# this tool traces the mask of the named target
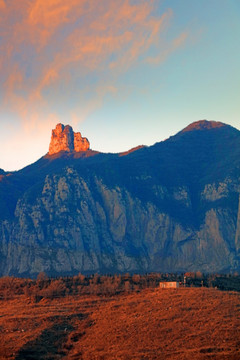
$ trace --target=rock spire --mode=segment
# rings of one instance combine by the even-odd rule
[[[70,125],[68,125],[64,126],[64,125],[60,123],[58,124],[57,124],[55,129],[52,130],[51,143],[50,141],[49,150],[49,155],[52,155],[57,153],[61,151],[73,152],[74,151],[78,152],[82,151],[86,151],[90,148],[90,144],[87,138],[83,137],[82,137],[80,132],[75,133]]]

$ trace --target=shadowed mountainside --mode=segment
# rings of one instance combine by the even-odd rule
[[[62,152],[52,155],[47,154],[32,165],[11,174],[2,173],[0,181],[0,275],[34,276],[42,270],[50,275],[99,272],[191,271],[200,270],[205,272],[228,271],[240,270],[240,226],[239,202],[240,182],[240,131],[228,125],[204,120],[192,124],[177,134],[164,141],[149,147],[140,147],[128,152],[119,154],[105,154],[90,150],[75,152]]]

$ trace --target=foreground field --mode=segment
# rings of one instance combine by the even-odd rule
[[[23,295],[13,300],[1,300],[0,319],[0,359],[14,359],[18,360],[37,359],[82,359],[86,360],[95,359],[176,359],[180,360],[217,359],[235,360],[240,359],[240,293],[224,292],[215,289],[197,288],[143,290],[138,292],[107,297],[91,296],[71,296],[49,300],[43,299],[38,303],[33,303],[26,299]]]

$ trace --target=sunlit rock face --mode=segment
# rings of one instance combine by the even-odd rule
[[[82,137],[80,132],[76,133],[74,133],[74,150],[77,152],[83,151],[87,151],[89,148],[90,144],[87,138],[84,138]]]
[[[90,148],[90,144],[87,138],[82,137],[80,132],[75,133],[70,125],[64,126],[65,125],[58,123],[56,127],[52,132],[51,140],[49,148],[49,155],[52,155],[57,153],[61,151],[65,151],[70,152],[74,151],[78,152],[82,151],[86,151]]]

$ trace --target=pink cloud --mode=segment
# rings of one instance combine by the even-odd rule
[[[168,55],[183,44],[188,34],[181,34],[161,49],[161,38],[172,16],[171,9],[157,16],[153,13],[158,0],[140,0],[134,3],[129,0],[120,0],[116,1],[108,0],[47,0],[13,0],[6,2],[0,0],[0,29],[2,36],[0,47],[1,54],[6,54],[0,64],[0,74],[4,84],[4,107],[8,106],[19,114],[23,122],[31,120],[34,124],[35,114],[42,115],[42,121],[46,121],[46,114],[52,112],[46,92],[48,89],[53,93],[60,93],[62,88],[67,88],[84,97],[84,91],[89,91],[95,97],[87,102],[85,114],[88,114],[91,109],[101,105],[103,97],[117,87],[115,83],[120,75],[134,65],[141,61],[151,64],[156,64],[166,59]],[[81,87],[82,79],[92,72],[98,74],[99,80],[90,90],[86,84],[80,89],[74,84],[77,78]],[[157,49],[158,53],[155,57],[148,56],[148,51],[152,48]]]

